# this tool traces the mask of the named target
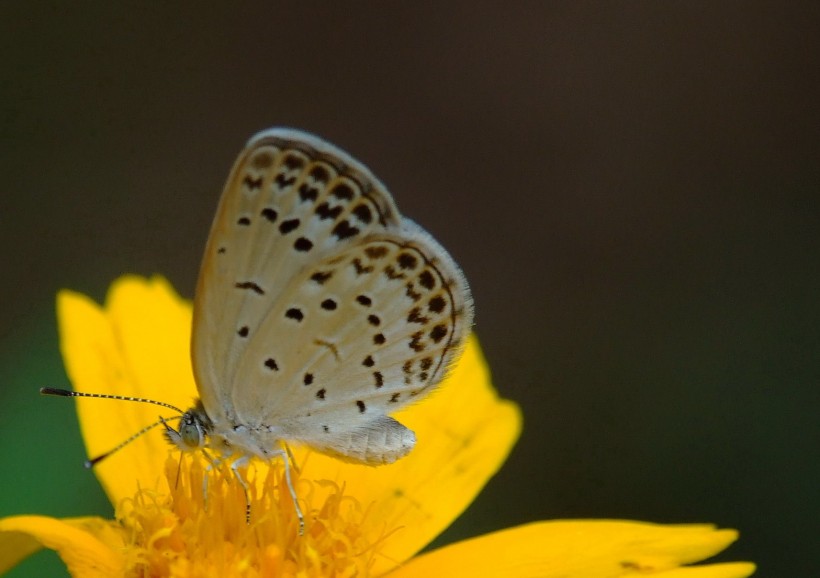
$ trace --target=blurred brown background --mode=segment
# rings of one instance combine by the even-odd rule
[[[600,517],[672,522],[708,522],[741,529],[741,539],[723,559],[755,559],[761,576],[806,576],[817,546],[819,460],[820,242],[820,4],[744,2],[280,3],[196,4],[154,10],[141,3],[83,4],[21,2],[0,4],[0,147],[0,244],[4,282],[0,284],[0,430],[5,448],[1,515],[30,512],[54,515],[111,514],[91,475],[80,467],[83,455],[69,401],[38,399],[38,386],[64,384],[55,335],[53,299],[64,286],[102,298],[110,281],[125,272],[166,274],[183,294],[191,296],[210,220],[228,169],[247,138],[261,128],[283,124],[313,131],[362,159],[392,190],[401,210],[431,231],[464,267],[476,297],[478,330],[500,393],[524,406],[525,433],[507,464],[441,542],[539,519]]]

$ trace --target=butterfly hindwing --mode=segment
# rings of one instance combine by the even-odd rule
[[[237,424],[270,432],[271,440],[301,441],[327,453],[369,463],[394,460],[412,447],[412,432],[386,415],[415,399],[442,379],[472,323],[472,305],[466,281],[446,251],[418,226],[400,216],[387,190],[365,167],[331,145],[304,133],[274,128],[253,138],[232,170],[209,238],[196,296],[192,350],[195,372],[204,408],[217,427]]]

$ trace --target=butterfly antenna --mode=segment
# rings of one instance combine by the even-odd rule
[[[102,399],[108,399],[124,401],[130,401],[142,403],[147,403],[167,408],[175,411],[182,415],[184,411],[177,407],[167,403],[155,400],[145,398],[107,394],[87,393],[57,388],[44,387],[39,389],[41,395],[68,397],[82,397]]]
[[[84,462],[84,467],[89,469],[114,453],[120,450],[147,432],[160,425],[165,425],[167,428],[167,421],[171,419],[181,419],[182,416],[173,416],[169,418],[161,418],[157,421],[141,429],[110,450]]]
[[[181,415],[168,418],[161,418],[157,421],[143,428],[107,452],[85,461],[83,465],[87,468],[91,468],[114,453],[120,450],[138,438],[159,425],[163,425],[167,428],[169,427],[166,422],[171,419],[180,419],[184,412],[179,408],[167,403],[151,399],[127,396],[78,392],[59,388],[44,387],[39,390],[42,395],[58,396],[63,397],[82,397],[102,399],[108,399],[124,401],[131,401],[156,405],[178,412]]]

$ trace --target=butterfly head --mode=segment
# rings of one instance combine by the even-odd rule
[[[180,422],[178,431],[174,429],[165,422],[165,434],[168,441],[183,451],[191,451],[201,449],[205,447],[207,443],[207,439],[213,428],[212,422],[199,401],[196,406],[183,413]]]

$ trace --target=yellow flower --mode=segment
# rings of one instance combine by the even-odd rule
[[[57,519],[39,516],[16,516],[0,520],[0,573],[42,547],[56,550],[73,576],[93,577],[128,576],[389,576],[395,578],[419,576],[593,577],[650,575],[668,578],[740,578],[753,573],[752,563],[732,563],[682,567],[717,554],[737,538],[737,532],[704,525],[666,525],[608,520],[537,522],[467,540],[421,555],[417,553],[465,509],[505,459],[520,433],[521,416],[516,404],[497,398],[476,339],[471,338],[462,359],[445,383],[429,399],[402,411],[398,418],[417,433],[417,448],[395,464],[374,468],[349,464],[295,447],[294,483],[306,520],[305,534],[300,537],[294,505],[282,481],[282,463],[255,463],[247,470],[252,520],[245,522],[246,496],[229,466],[210,468],[197,454],[179,459],[157,431],[146,435],[94,468],[116,510],[115,521],[98,518]],[[114,283],[103,309],[81,294],[64,291],[57,298],[62,348],[69,376],[77,390],[154,398],[186,409],[196,395],[188,354],[191,307],[161,278],[145,279],[128,276]],[[78,398],[77,407],[89,456],[99,455],[159,417],[156,405]]]

